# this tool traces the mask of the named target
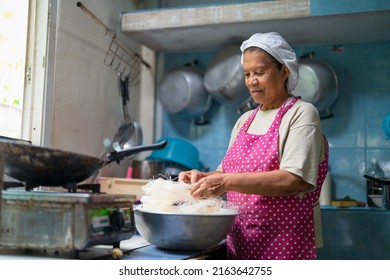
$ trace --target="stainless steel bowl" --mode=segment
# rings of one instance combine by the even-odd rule
[[[216,245],[225,239],[235,218],[236,214],[227,213],[225,214],[213,214],[208,215],[200,214],[177,214],[152,212],[148,212],[139,208],[134,211],[135,217],[135,224],[139,233],[145,240],[154,245],[161,248],[177,250],[202,250],[210,248]]]

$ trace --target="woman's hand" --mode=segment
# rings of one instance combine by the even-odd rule
[[[225,185],[224,183],[226,175],[221,172],[215,172],[198,180],[197,182],[192,184],[191,193],[194,197],[202,198],[206,198],[219,196],[226,192]]]
[[[178,181],[181,182],[187,183],[192,185],[191,192],[194,197],[203,198],[207,198],[211,197],[218,196],[226,192],[224,184],[224,175],[221,171],[207,172],[203,172],[196,170],[191,170],[189,171],[184,171],[180,173],[178,177]]]
[[[206,175],[203,173],[197,170],[191,170],[189,171],[184,171],[179,173],[178,180],[179,182],[183,182],[189,184],[193,184],[197,182]]]

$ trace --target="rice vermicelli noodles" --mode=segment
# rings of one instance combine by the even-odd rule
[[[226,214],[237,213],[237,208],[227,204],[227,202],[220,197],[216,197],[205,199],[196,198],[191,195],[191,185],[186,183],[178,182],[161,178],[150,181],[142,187],[145,194],[141,198],[142,209],[146,211],[153,212],[175,213],[186,214]]]

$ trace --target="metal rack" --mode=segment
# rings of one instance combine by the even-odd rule
[[[150,69],[150,65],[142,59],[140,55],[131,50],[116,36],[116,32],[109,28],[88,9],[80,2],[77,2],[77,6],[88,16],[96,23],[104,29],[105,35],[111,37],[111,41],[104,60],[104,64],[120,74],[123,80],[128,79],[130,85],[136,84],[138,80],[139,74],[141,70],[141,65],[143,65]]]

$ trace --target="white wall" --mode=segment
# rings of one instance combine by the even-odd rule
[[[99,157],[105,152],[102,142],[104,138],[112,138],[122,122],[121,106],[117,80],[117,72],[103,63],[111,38],[103,29],[77,7],[75,0],[59,0],[53,2],[52,21],[49,29],[51,30],[50,59],[48,67],[48,100],[46,117],[50,120],[44,132],[47,140],[46,146],[88,155]],[[82,3],[90,10],[106,25],[111,29],[116,30],[119,40],[124,42],[133,50],[144,55],[146,60],[153,66],[154,62],[154,53],[147,49],[143,48],[129,38],[120,34],[120,13],[134,9],[133,1],[127,0],[83,0]],[[142,85],[133,86],[130,98],[131,103],[130,107],[135,118],[139,120],[143,128],[144,144],[149,144],[153,142],[153,127],[154,83],[153,72],[144,67],[141,72],[143,79]],[[129,160],[121,162],[121,169],[115,163],[102,170],[102,176],[124,176]],[[151,110],[145,110],[149,105]],[[142,119],[140,113],[142,105]]]

